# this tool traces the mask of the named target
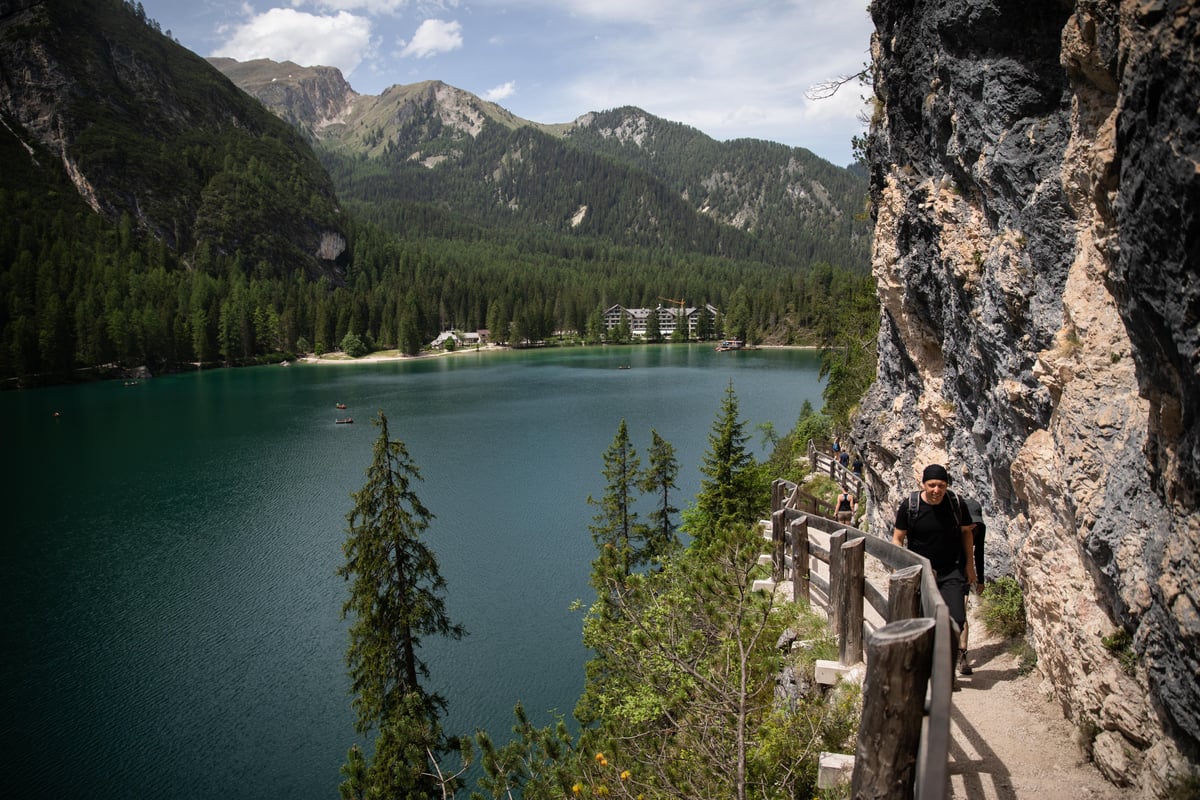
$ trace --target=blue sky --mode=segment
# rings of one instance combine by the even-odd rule
[[[142,0],[147,13],[184,45],[202,56],[228,56],[242,61],[259,58],[338,67],[356,91],[377,96],[388,86],[437,79],[493,101],[521,117],[543,123],[568,122],[586,113],[633,104],[659,117],[688,124],[719,140],[748,137],[804,147],[840,166],[851,162],[850,138],[861,131],[862,87],[848,84],[831,99],[809,100],[805,92],[816,83],[857,72],[868,59],[871,24],[864,0]]]

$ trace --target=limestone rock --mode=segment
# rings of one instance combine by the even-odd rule
[[[872,50],[878,111],[868,140],[875,232],[873,264],[882,309],[878,377],[855,423],[853,438],[867,456],[871,530],[889,531],[896,504],[916,486],[921,469],[932,460],[948,464],[957,488],[982,502],[987,520],[987,575],[1015,575],[1025,594],[1031,643],[1066,716],[1098,725],[1097,762],[1109,778],[1155,797],[1200,754],[1200,517],[1196,510],[1200,479],[1200,124],[1195,102],[1199,79],[1200,1],[1157,2],[996,0],[874,1]],[[1132,675],[1103,639],[1119,628],[1130,633],[1136,664]]]

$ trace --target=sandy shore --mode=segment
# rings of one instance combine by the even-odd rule
[[[481,353],[508,351],[509,347],[494,345],[488,345],[477,348],[473,347],[460,348],[452,351],[435,351],[423,352],[417,355],[408,355],[402,354],[397,350],[378,351],[358,358],[353,358],[341,353],[332,353],[321,356],[310,355],[297,358],[295,363],[318,364],[355,364],[436,358]]]
[[[459,348],[452,351],[424,351],[417,355],[405,355],[396,350],[379,351],[357,358],[352,358],[340,352],[326,354],[322,356],[309,355],[297,358],[296,363],[317,364],[354,364],[435,358],[482,353],[511,351],[509,346],[489,344],[477,348],[472,346]],[[749,350],[761,349],[818,350],[818,346],[800,345],[758,345],[745,348]],[[575,349],[576,345],[553,348],[562,350]],[[631,345],[612,345],[617,348]]]

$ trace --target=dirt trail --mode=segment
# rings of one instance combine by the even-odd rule
[[[977,615],[977,600],[967,614],[970,624],[970,655],[975,673],[957,678],[960,690],[953,694],[949,772],[952,798],[976,800],[1125,800],[1136,796],[1132,790],[1124,790],[1109,784],[1086,758],[1077,742],[1078,734],[1073,724],[1065,719],[1059,706],[1039,691],[1040,676],[1036,671],[1024,677],[1018,673],[1017,658],[1008,651],[1008,642],[987,634]]]

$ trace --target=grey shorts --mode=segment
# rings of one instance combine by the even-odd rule
[[[961,570],[957,569],[945,574],[937,576],[936,583],[940,593],[949,610],[949,616],[961,627],[966,623],[966,596],[970,588]]]

